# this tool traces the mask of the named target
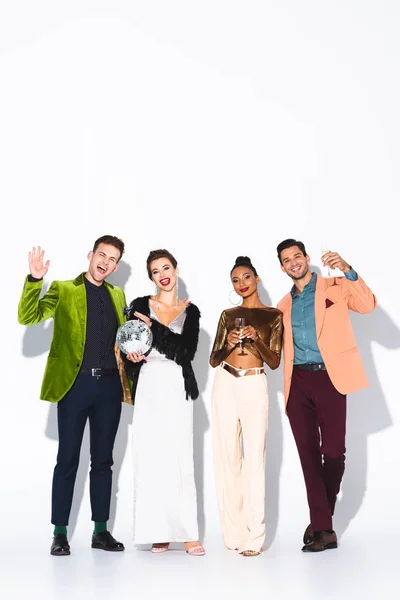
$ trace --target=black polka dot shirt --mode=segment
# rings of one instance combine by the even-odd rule
[[[84,281],[86,289],[87,309],[86,339],[83,358],[82,369],[102,368],[103,369],[117,369],[117,365],[114,350],[115,341],[118,324],[113,304],[109,292],[104,284],[97,286],[88,281],[84,276]]]

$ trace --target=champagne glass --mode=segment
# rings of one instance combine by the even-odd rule
[[[240,333],[243,329],[245,325],[245,318],[241,317],[242,318],[235,318],[235,327],[238,333],[240,334]],[[243,350],[243,340],[240,340],[239,343],[240,352],[237,354],[240,356],[244,356],[248,354]]]
[[[321,249],[321,258],[331,250],[324,249],[325,247],[326,246],[322,246]],[[329,265],[325,267],[327,270],[327,277],[331,277],[331,271]]]
[[[335,268],[331,269],[328,264],[326,267],[327,271],[327,277],[333,277],[333,281],[332,286],[338,285],[338,284],[336,280],[336,275],[338,274],[338,270],[334,267]],[[327,253],[332,251],[330,250],[326,250],[326,244],[325,246],[321,246],[321,257],[322,257]]]

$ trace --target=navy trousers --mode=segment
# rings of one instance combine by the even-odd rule
[[[52,492],[52,523],[59,526],[68,525],[77,470],[79,463],[80,452],[85,426],[88,418],[90,427],[90,452],[91,458],[90,481],[90,496],[93,521],[104,522],[109,519],[112,480],[113,448],[121,413],[122,390],[119,375],[95,377],[88,374],[79,374],[72,388],[58,404],[58,426],[59,442],[57,462],[54,470]]]

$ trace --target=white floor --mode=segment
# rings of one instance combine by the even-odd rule
[[[245,558],[222,547],[219,539],[208,540],[206,557],[191,557],[178,548],[155,556],[146,550],[136,550],[126,541],[126,552],[113,554],[91,549],[81,540],[71,540],[72,555],[68,557],[53,557],[48,554],[50,538],[43,538],[24,543],[22,539],[2,543],[0,557],[1,597],[6,600],[33,596],[41,600],[70,598],[77,599],[149,599],[158,598],[193,599],[279,598],[308,599],[373,600],[381,598],[397,600],[400,596],[400,569],[397,537],[383,534],[380,538],[343,536],[339,549],[313,555],[305,554],[300,551],[301,540],[293,538],[277,539],[267,551],[255,558]]]

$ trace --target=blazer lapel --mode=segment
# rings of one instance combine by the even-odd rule
[[[85,339],[86,331],[87,307],[86,296],[86,290],[83,279],[84,275],[83,273],[74,280],[75,289],[74,296],[78,317],[79,322],[81,326],[83,336]]]
[[[316,288],[315,297],[315,311],[316,329],[317,341],[321,334],[323,324],[325,316],[326,306],[325,299],[326,301],[326,291],[327,285],[326,281],[323,277],[317,276]]]
[[[118,296],[114,292],[114,287],[110,284],[107,282],[105,282],[106,287],[110,295],[113,304],[117,319],[118,325],[119,326],[123,324],[125,322],[124,307],[120,304]]]

